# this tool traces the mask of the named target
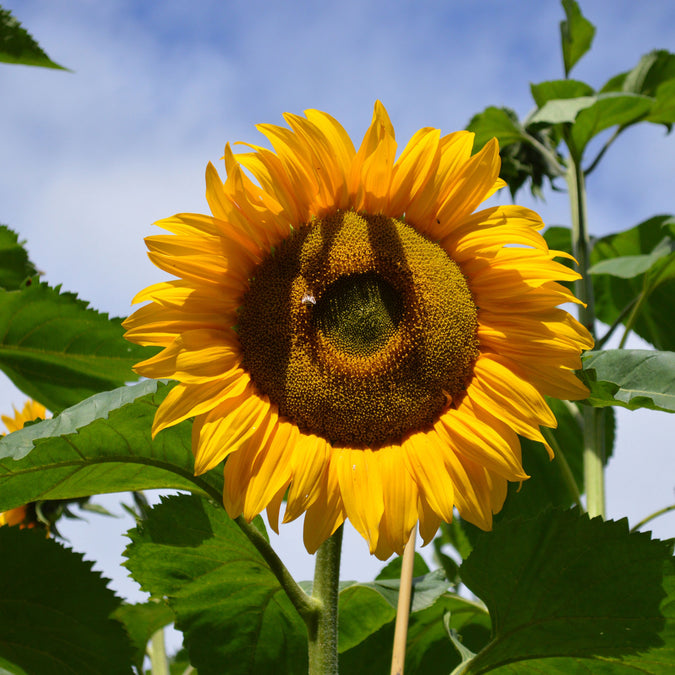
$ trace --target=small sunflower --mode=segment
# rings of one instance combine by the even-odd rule
[[[14,417],[2,415],[1,418],[9,433],[23,428],[26,423],[39,418],[46,419],[46,410],[44,406],[32,400],[28,400],[20,412],[14,407]],[[28,504],[17,507],[4,512],[0,512],[0,526],[5,525],[11,526],[18,525],[22,528],[35,528],[38,524],[38,520],[35,508],[33,504]]]
[[[348,518],[381,560],[402,551],[416,522],[426,543],[457,508],[463,518],[486,530],[504,502],[508,482],[525,480],[518,434],[546,444],[539,427],[557,424],[543,396],[582,400],[588,393],[572,372],[580,366],[580,351],[593,346],[590,334],[558,304],[578,301],[559,281],[573,281],[579,275],[553,259],[565,254],[549,250],[539,231],[544,225],[536,212],[514,205],[473,210],[503,185],[496,139],[472,156],[473,134],[462,131],[443,136],[432,127],[418,130],[397,159],[394,130],[380,102],[358,152],[340,123],[324,112],[308,110],[305,117],[284,115],[289,128],[259,125],[274,150],[252,145],[237,155],[226,145],[224,184],[210,163],[206,172],[206,196],[213,215],[181,214],[157,223],[172,234],[147,237],[150,260],[178,279],[149,286],[134,301],[150,301],[125,321],[129,341],[165,348],[135,368],[143,376],[178,380],[155,415],[153,434],[192,416],[196,474],[210,470],[225,459],[224,505],[230,515],[251,519],[265,508],[276,532],[281,504],[286,496],[285,523],[305,513],[304,542],[311,553]]]

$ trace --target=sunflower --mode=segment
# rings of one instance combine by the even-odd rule
[[[543,396],[583,400],[588,392],[575,376],[581,350],[593,346],[589,332],[557,305],[578,300],[559,282],[577,279],[579,275],[553,258],[566,255],[549,249],[539,232],[544,224],[535,212],[512,204],[473,211],[501,186],[498,144],[494,139],[472,156],[473,134],[462,131],[443,136],[433,127],[418,130],[397,159],[394,131],[383,105],[377,101],[372,122],[358,151],[341,125],[324,111],[308,110],[305,117],[284,115],[289,128],[259,125],[274,150],[249,144],[240,154],[225,146],[225,183],[210,163],[206,171],[206,196],[212,215],[181,214],[156,223],[172,234],[147,237],[150,260],[177,279],[153,285],[136,296],[134,302],[150,301],[125,321],[129,341],[164,349],[135,368],[143,376],[178,380],[156,413],[152,434],[193,416],[195,473],[207,472],[224,460],[224,505],[230,516],[251,519],[266,508],[271,527],[278,532],[279,510],[286,497],[284,523],[304,514],[304,543],[311,553],[348,518],[381,560],[401,551],[417,521],[425,543],[432,539],[442,521],[451,521],[455,506],[464,519],[486,530],[504,503],[508,481],[525,481],[518,435],[546,444],[539,427],[557,424]]]
[[[28,400],[25,404],[22,410],[18,411],[14,406],[14,417],[2,415],[1,418],[9,433],[23,428],[27,422],[35,420],[39,418],[46,419],[46,410],[44,406],[32,400]],[[39,521],[33,504],[19,506],[4,512],[0,512],[0,526],[5,525],[13,526],[18,525],[22,528],[35,528]]]

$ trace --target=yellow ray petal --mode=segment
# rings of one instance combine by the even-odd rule
[[[260,397],[250,390],[226,401],[210,411],[201,422],[196,446],[193,442],[193,448],[195,455],[195,475],[200,475],[213,468],[231,453],[239,449],[264,421],[270,413],[270,404],[268,399]]]
[[[306,513],[303,526],[303,538],[306,549],[311,554],[315,553],[319,546],[344,522],[346,515],[342,499],[333,455],[323,475],[318,499],[309,507]]]
[[[412,434],[403,441],[403,450],[405,461],[405,465],[426,501],[434,512],[442,519],[447,521],[451,521],[454,502],[454,489],[453,484],[444,464],[442,443],[434,429],[429,431]]]
[[[372,552],[376,549],[379,532],[379,526],[384,507],[382,481],[378,458],[374,452],[368,449],[339,448],[332,450],[341,494],[345,510],[351,522],[355,527],[369,543]]]
[[[295,449],[292,457],[293,471],[292,481],[288,495],[287,504],[283,522],[289,522],[300,516],[318,497],[318,487],[322,473],[325,469],[328,458],[331,451],[330,446],[326,440],[313,434],[300,433],[295,445]]]

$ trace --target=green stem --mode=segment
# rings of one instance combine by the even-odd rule
[[[151,675],[169,675],[170,671],[166,654],[165,643],[164,628],[161,628],[152,635],[149,647],[149,655],[151,663]]]
[[[574,150],[573,145],[568,138],[568,146],[570,153],[568,169],[566,178],[568,186],[572,219],[572,241],[573,253],[578,263],[581,277],[576,283],[576,295],[586,306],[579,306],[579,319],[595,339],[595,317],[592,281],[588,271],[590,264],[590,239],[587,216],[585,179],[581,166],[581,159]],[[589,406],[583,406],[584,462],[584,481],[587,500],[587,510],[590,516],[605,516],[604,465],[605,461],[603,411]]]
[[[583,510],[583,505],[577,484],[568,462],[553,432],[549,428],[542,427],[542,432],[545,438],[555,453],[555,459],[558,463],[563,479],[569,490],[577,506]]]
[[[651,521],[660,516],[675,510],[675,504],[665,507],[651,514],[639,522],[631,528],[630,532],[634,532],[638,530]]]
[[[247,521],[240,515],[235,522],[263,557],[298,612],[308,626],[316,621],[316,616],[318,612],[318,604],[305,593],[297,583],[269,543],[258,529]]]
[[[338,633],[338,587],[343,527],[341,525],[336,532],[320,546],[316,554],[315,570],[312,593],[312,599],[318,608],[313,621],[308,623],[309,663],[309,675],[338,675],[338,655],[337,651]]]
[[[624,348],[626,342],[644,302],[648,294],[643,290],[638,297],[626,322],[624,332],[620,341],[619,348],[620,349]]]

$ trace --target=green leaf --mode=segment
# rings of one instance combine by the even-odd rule
[[[675,55],[665,50],[654,50],[641,57],[638,63],[634,68],[613,77],[602,87],[601,92],[629,92],[655,97],[659,86],[675,78]]]
[[[588,270],[590,274],[607,274],[625,279],[632,278],[643,274],[649,270],[661,259],[672,254],[675,250],[675,242],[671,237],[666,237],[648,254],[625,256],[620,256],[602,261],[594,265]]]
[[[142,666],[146,653],[147,644],[155,632],[170,624],[174,621],[174,616],[172,611],[165,602],[148,601],[140,604],[123,604],[113,613],[113,617],[124,625],[134,648],[134,664],[139,672],[142,672]]]
[[[476,134],[473,148],[474,152],[478,151],[490,140],[494,137],[498,138],[500,150],[511,144],[524,140],[526,136],[525,130],[519,122],[517,116],[513,110],[507,108],[491,107],[487,108],[482,112],[474,116],[467,126],[467,130]]]
[[[673,635],[675,596],[665,597],[672,587],[672,542],[651,541],[649,534],[629,534],[626,520],[615,522],[589,518],[574,511],[548,511],[532,519],[501,522],[493,531],[480,537],[472,555],[460,568],[466,586],[486,603],[494,625],[492,641],[460,672],[464,675],[476,675],[487,672],[529,674],[540,673],[670,673],[675,666],[673,643],[664,646],[664,637]]]
[[[551,99],[547,101],[527,119],[527,125],[543,124],[554,125],[566,123],[570,124],[574,122],[578,115],[583,109],[591,107],[597,100],[597,96],[579,96],[574,98]]]
[[[52,61],[32,37],[13,16],[10,11],[0,7],[0,62],[44,67],[65,70],[67,69]]]
[[[399,579],[400,577],[402,566],[402,556],[396,556],[383,568],[376,578],[376,580],[393,579]],[[430,571],[428,566],[424,559],[419,552],[415,552],[413,567],[413,577],[420,577],[429,573]]]
[[[646,119],[650,122],[664,124],[669,128],[675,120],[675,55],[665,50],[655,50],[644,55],[632,70],[620,74],[610,79],[602,88],[602,92],[630,92],[650,96],[656,98]]]
[[[411,614],[408,632],[405,666],[405,672],[429,675],[447,675],[459,662],[459,658],[447,635],[443,620],[446,613],[450,612],[450,627],[459,633],[463,644],[474,651],[478,651],[488,643],[490,634],[490,619],[482,604],[448,593],[438,598],[430,607]],[[370,675],[389,672],[391,661],[391,653],[394,630],[393,619],[351,649],[341,652],[339,656],[340,672],[356,675]]]
[[[675,79],[672,79],[659,85],[656,91],[656,99],[647,118],[649,122],[665,124],[669,130],[671,126],[675,121]]]
[[[155,596],[166,596],[176,618],[176,627],[184,633],[184,641],[192,663],[202,675],[221,675],[226,663],[228,675],[302,674],[307,672],[307,642],[305,626],[277,580],[260,554],[222,508],[195,496],[181,495],[163,499],[141,526],[129,532],[132,542],[126,550],[127,566],[142,588]]]
[[[19,291],[0,291],[0,367],[18,388],[54,412],[70,406],[95,393],[108,390],[139,378],[130,368],[138,361],[151,356],[155,351],[124,341],[121,319],[109,319],[107,315],[94,310],[72,293],[61,293],[59,288],[53,288],[33,278]]]
[[[565,72],[566,77],[577,62],[591,47],[595,33],[595,27],[582,14],[578,4],[575,0],[562,0],[562,5],[567,18],[560,23],[561,42]]]
[[[131,673],[131,644],[121,625],[110,617],[121,601],[106,587],[107,581],[92,569],[92,563],[83,561],[83,556],[66,549],[54,540],[45,538],[44,533],[12,527],[0,527],[0,579],[4,580],[0,600],[0,656],[8,662],[17,665],[28,673],[48,673],[52,675],[107,675]]]
[[[5,225],[0,225],[0,289],[11,290],[18,290],[26,279],[37,275],[37,270],[29,258],[23,242],[19,242],[17,234]]]
[[[532,193],[536,196],[541,196],[541,190],[545,176],[552,181],[563,172],[557,158],[556,148],[559,142],[551,128],[533,127],[523,128],[515,112],[508,108],[489,107],[471,119],[467,129],[476,134],[474,141],[474,152],[479,150],[494,136],[499,140],[501,163],[500,177],[506,181],[513,197],[526,181],[530,181]]]
[[[594,89],[589,85],[581,81],[567,79],[563,80],[546,81],[536,84],[531,84],[530,88],[533,97],[539,109],[549,101],[557,99],[571,99],[583,97],[592,97],[595,93]]]
[[[47,499],[67,499],[101,493],[158,488],[184,489],[219,499],[222,492],[222,471],[215,470],[198,477],[193,476],[193,458],[191,448],[191,423],[187,421],[163,431],[153,440],[150,434],[151,425],[157,408],[171,388],[154,380],[96,395],[65,411],[56,418],[35,424],[10,434],[0,440],[0,512],[31,501]]]
[[[626,126],[647,117],[653,103],[653,98],[641,95],[629,93],[607,93],[598,95],[595,102],[590,106],[585,106],[579,112],[572,127],[571,137],[577,156],[581,157],[588,142],[600,132],[613,126]]]
[[[597,274],[593,276],[596,315],[598,319],[609,325],[619,322],[624,324],[631,319],[631,310],[639,300],[639,307],[632,328],[638,335],[661,350],[675,351],[675,256],[658,257],[645,274],[629,278]],[[601,262],[629,256],[651,256],[667,237],[671,247],[675,234],[675,217],[668,215],[661,215],[649,219],[626,231],[601,238],[594,242],[590,261],[593,269],[597,270]]]
[[[675,352],[669,352],[646,350],[630,350],[618,349],[595,352],[587,352],[583,359],[583,379],[591,391],[588,401],[591,405],[600,407],[616,405],[633,410],[641,408],[671,412],[675,412]]]

